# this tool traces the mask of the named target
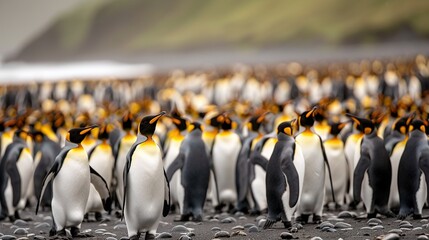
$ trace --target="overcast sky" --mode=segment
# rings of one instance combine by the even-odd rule
[[[0,63],[3,56],[15,52],[48,26],[55,19],[61,14],[68,11],[85,0],[0,0]]]

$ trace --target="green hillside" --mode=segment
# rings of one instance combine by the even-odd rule
[[[39,57],[59,56],[92,55],[102,54],[121,55],[134,54],[138,52],[148,52],[212,48],[260,48],[293,44],[312,44],[316,43],[329,44],[362,43],[412,38],[427,38],[429,34],[429,0],[363,0],[359,1],[327,0],[322,1],[308,0],[295,1],[291,0],[180,0],[171,1],[161,0],[138,0],[118,1],[92,0],[62,17],[49,28],[25,47],[15,58],[20,59],[31,59]]]

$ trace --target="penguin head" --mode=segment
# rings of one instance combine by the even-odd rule
[[[236,123],[234,123],[232,119],[225,113],[219,118],[219,122],[222,124],[220,125],[222,130],[230,130],[234,128],[235,128]]]
[[[109,138],[109,135],[110,129],[109,125],[102,125],[99,129],[97,138],[100,140],[105,140]]]
[[[304,127],[308,128],[313,126],[314,124],[314,112],[316,111],[317,107],[314,107],[314,108],[308,111],[304,111],[301,115],[300,113],[299,122],[299,124]]]
[[[278,125],[277,130],[277,134],[281,133],[285,134],[289,136],[293,136],[295,125],[296,120],[294,119],[292,120],[283,122]]]
[[[259,129],[261,125],[265,119],[266,115],[270,112],[265,112],[262,114],[251,117],[248,123],[247,122],[247,127],[251,130],[257,132]]]
[[[122,118],[122,126],[123,130],[128,131],[132,129],[133,120],[134,120],[133,116],[131,112],[127,112],[127,114],[126,112]]]
[[[96,125],[92,125],[94,126],[75,128],[69,130],[66,136],[66,140],[73,143],[80,144],[85,138],[85,137],[91,133],[91,130],[97,127]]]
[[[334,136],[337,136],[347,124],[348,123],[345,122],[341,123],[332,123],[330,126],[330,134]]]
[[[185,118],[183,118],[179,111],[178,112],[177,108],[174,108],[170,114],[169,118],[170,117],[172,119],[173,123],[180,132],[186,130],[187,126],[187,122]]]
[[[198,130],[202,132],[203,130],[203,129],[202,125],[198,122],[194,122],[190,123],[187,127],[188,132],[192,132],[196,130]]]
[[[426,133],[427,124],[428,123],[419,119],[416,119],[412,121],[410,126],[409,127],[409,132],[416,131],[420,131],[424,133]]]
[[[404,135],[407,134],[410,125],[415,116],[414,112],[413,114],[409,115],[410,116],[405,116],[400,118],[393,124],[392,129],[399,132]]]
[[[150,136],[154,134],[156,127],[156,125],[158,121],[162,116],[166,114],[165,110],[164,112],[163,110],[162,112],[156,115],[152,115],[146,116],[142,119],[139,125],[139,133],[145,136]]]
[[[357,128],[362,132],[367,135],[372,133],[375,129],[375,125],[371,120],[363,118],[358,117],[351,114],[346,114],[346,116],[350,118],[357,124]]]

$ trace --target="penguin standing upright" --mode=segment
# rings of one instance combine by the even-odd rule
[[[106,182],[96,171],[89,166],[88,156],[81,143],[95,126],[70,129],[66,137],[67,145],[59,153],[44,180],[40,198],[42,199],[48,183],[52,180],[53,193],[52,204],[51,202],[53,225],[49,236],[57,235],[60,237],[66,237],[66,228],[71,228],[70,230],[72,237],[91,237],[92,235],[81,233],[80,229],[84,216],[89,193],[90,185],[92,183],[100,195],[104,205],[107,211],[111,203],[109,190]],[[36,215],[40,205],[40,199],[36,209]]]
[[[154,141],[152,137],[155,131],[156,125],[158,121],[166,112],[159,113],[161,114],[145,116],[141,121],[139,125],[139,133],[136,141],[131,148],[127,156],[127,161],[124,170],[124,194],[122,216],[125,217],[129,239],[132,240],[139,239],[141,233],[146,232],[145,239],[154,239],[159,223],[161,216],[165,216],[168,214],[170,205],[169,196],[169,184],[163,166],[161,149]]]
[[[114,158],[115,162],[114,169],[114,177],[116,181],[116,186],[115,191],[118,203],[122,209],[124,204],[122,202],[124,194],[123,191],[123,177],[124,169],[126,162],[126,157],[129,151],[137,138],[135,134],[132,129],[133,117],[131,113],[126,113],[122,118],[122,128],[125,132],[118,140],[115,144],[113,150],[114,148]]]
[[[16,219],[20,219],[19,210],[24,209],[27,198],[26,194],[30,184],[34,172],[33,159],[31,152],[26,143],[28,132],[23,130],[18,130],[14,132],[13,142],[8,145],[0,164],[1,177],[0,178],[1,196],[0,200],[1,204],[1,219],[8,217],[12,222]]]
[[[105,125],[100,128],[98,135],[98,140],[102,141],[92,149],[88,156],[89,160],[89,165],[103,177],[109,187],[110,187],[111,183],[114,164],[114,160],[113,156],[112,149],[108,142],[109,134],[109,125]],[[102,220],[102,215],[101,213],[104,209],[102,201],[94,186],[91,184],[86,210],[87,213],[91,212],[95,212],[95,218],[98,222]]]
[[[414,118],[414,114],[409,116],[400,118],[393,126],[393,130],[386,138],[384,142],[389,155],[392,167],[392,178],[389,197],[389,207],[393,212],[398,213],[400,205],[400,201],[398,189],[398,173],[400,160],[403,154],[406,144],[408,140],[408,129],[412,119]]]
[[[35,193],[37,200],[41,202],[41,207],[50,207],[52,198],[52,183],[49,183],[42,200],[41,197],[41,192],[43,180],[47,174],[50,166],[54,163],[56,157],[61,150],[60,144],[52,140],[41,132],[36,132],[32,134],[35,141],[35,149],[37,149],[34,154],[35,169],[34,174],[34,187]]]
[[[331,194],[332,191],[328,176],[325,177],[325,190],[326,192],[325,203],[328,204],[331,202],[337,202],[336,208],[340,208],[344,203],[347,188],[348,170],[347,162],[344,150],[344,143],[338,136],[343,128],[346,126],[346,123],[332,123],[330,129],[330,133],[331,137],[329,138],[323,143],[328,161],[332,171],[332,176],[334,191],[336,199],[332,199]]]
[[[391,218],[395,215],[388,209],[388,202],[389,198],[392,172],[392,168],[389,156],[384,146],[383,140],[377,136],[377,132],[374,124],[371,120],[360,118],[350,114],[347,114],[358,126],[360,130],[364,133],[364,137],[362,138],[360,150],[360,157],[358,161],[354,172],[353,191],[354,201],[357,202],[362,200],[366,209],[368,218],[375,218],[377,213],[379,213]]]
[[[413,219],[418,219],[422,218],[422,209],[426,201],[427,201],[429,181],[429,147],[427,143],[427,137],[425,132],[427,127],[423,121],[417,119],[412,121],[409,131],[410,131],[408,140],[405,146],[405,148],[399,163],[398,176],[398,186],[400,201],[400,206],[398,218],[402,220],[406,218],[408,215],[413,214]]]
[[[296,212],[297,216],[296,221],[304,223],[308,223],[308,217],[313,213],[313,222],[317,223],[321,222],[325,193],[324,189],[325,177],[325,163],[329,168],[329,164],[325,152],[321,138],[310,129],[314,125],[313,113],[318,108],[314,107],[313,109],[302,113],[299,118],[299,124],[306,129],[296,136],[296,141],[300,146],[304,146],[307,150],[302,152],[305,160],[305,171],[301,198]]]
[[[215,178],[215,181],[212,181],[212,194],[213,198],[212,200],[216,211],[221,211],[224,206],[228,206],[231,211],[237,202],[238,196],[237,198],[236,179],[236,174],[237,160],[241,147],[240,137],[233,130],[233,125],[235,124],[227,114],[222,114],[217,117],[216,121],[221,123],[221,130],[215,137],[212,150],[212,161]]]
[[[281,123],[277,128],[277,141],[269,161],[267,163],[263,156],[257,152],[252,153],[251,161],[257,164],[262,165],[266,164],[266,193],[268,212],[268,218],[263,228],[265,229],[270,227],[280,219],[283,223],[285,228],[292,227],[291,220],[299,202],[302,189],[305,171],[305,162],[301,148],[295,141],[293,137],[294,120]]]
[[[185,137],[185,132],[187,127],[187,123],[186,119],[182,118],[180,113],[178,111],[175,107],[171,113],[171,118],[175,127],[175,129],[170,130],[167,135],[167,138],[165,142],[165,147],[164,164],[164,168],[167,169],[173,162],[179,154],[181,144]],[[178,198],[178,189],[181,175],[180,171],[169,179],[170,185],[170,190],[172,207],[179,203]]]
[[[264,120],[267,113],[258,114],[250,118],[246,126],[248,129],[248,136],[244,138],[241,150],[237,160],[236,175],[236,186],[238,194],[237,210],[243,212],[247,212],[248,208],[250,208],[248,200],[250,195],[253,197],[254,205],[252,213],[256,213],[262,210],[266,209],[265,184],[265,174],[264,170],[260,169],[260,166],[249,164],[249,158],[256,145],[263,135],[259,131],[259,129]]]
[[[205,145],[202,139],[202,132],[201,125],[197,122],[193,122],[188,126],[189,132],[181,144],[179,153],[175,160],[171,164],[167,170],[167,176],[169,181],[179,168],[181,171],[181,179],[176,183],[180,186],[176,186],[179,191],[178,194],[180,198],[179,203],[181,216],[180,221],[187,221],[191,218],[196,221],[202,221],[203,210],[208,188],[210,173],[210,159],[205,149]]]

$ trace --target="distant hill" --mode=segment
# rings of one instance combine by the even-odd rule
[[[404,41],[429,38],[429,0],[363,0],[359,1],[329,0],[318,1],[310,0],[195,0],[129,0],[125,1],[111,0],[93,0],[86,2],[76,9],[61,17],[14,56],[10,56],[9,60],[44,61],[95,58],[111,58],[124,59],[150,53],[195,51],[205,49],[259,49],[291,45],[312,45],[316,44],[331,45],[357,43],[370,43],[388,41]]]

